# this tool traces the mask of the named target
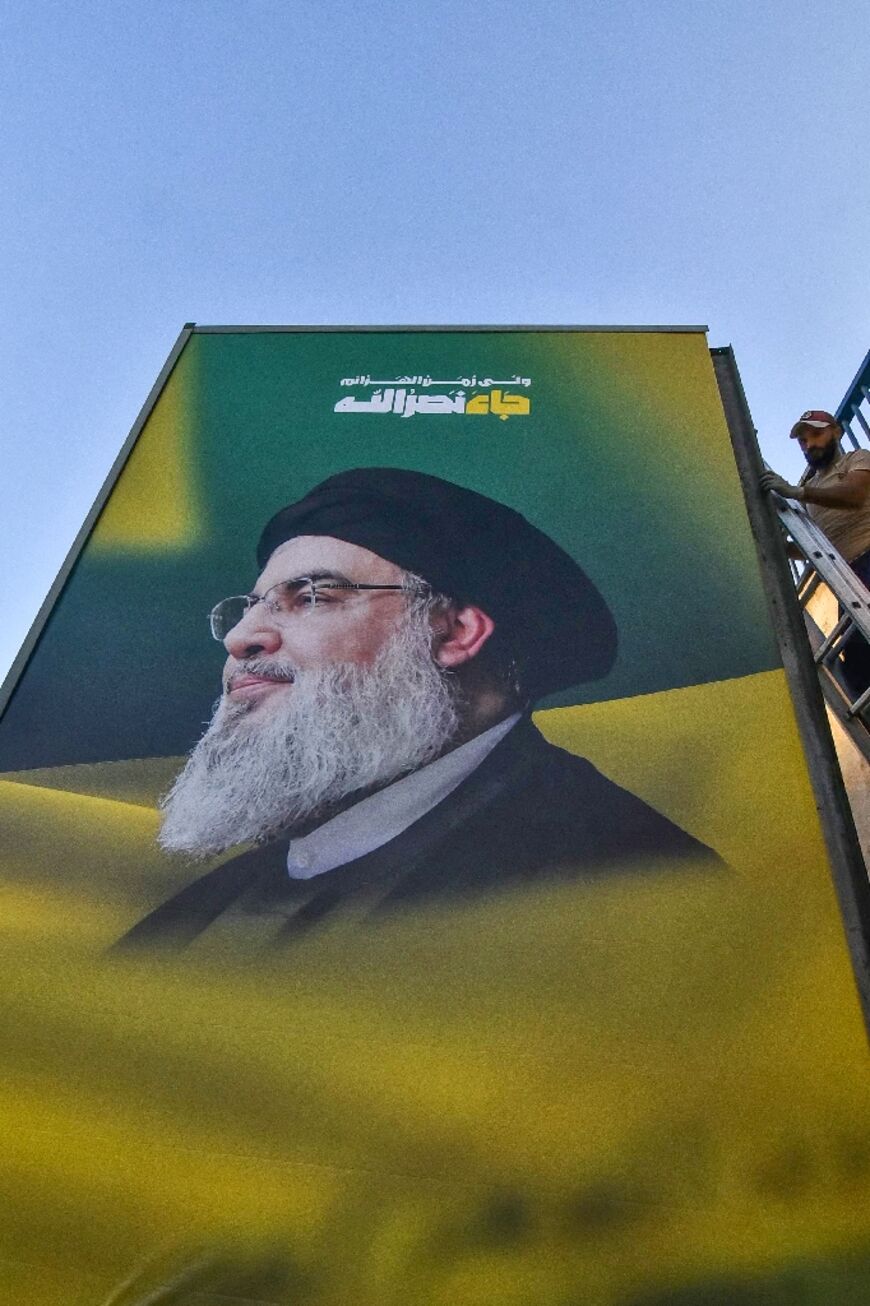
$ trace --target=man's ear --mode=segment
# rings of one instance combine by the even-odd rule
[[[451,606],[447,608],[433,620],[434,641],[433,646],[433,656],[436,663],[446,669],[456,668],[473,659],[480,651],[495,629],[495,624],[491,617],[478,607],[470,606],[459,608]]]

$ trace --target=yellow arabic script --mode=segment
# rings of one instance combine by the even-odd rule
[[[466,404],[466,413],[478,414],[490,412],[499,416],[501,420],[507,420],[510,416],[527,415],[530,411],[530,399],[525,395],[503,393],[500,389],[495,389],[488,393],[475,394]]]

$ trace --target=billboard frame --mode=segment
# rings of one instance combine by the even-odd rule
[[[732,346],[708,348],[743,491],[750,527],[756,547],[760,574],[792,699],[810,779],[814,790],[866,1026],[870,1033],[870,884],[835,753],[821,692],[787,562],[780,526],[770,499],[760,491],[757,480],[764,466]],[[108,473],[0,689],[0,720],[10,701],[72,571],[139,438],[192,334],[324,333],[581,333],[708,334],[705,325],[441,325],[199,325],[190,321],[184,325]]]
[[[733,350],[731,345],[711,348],[710,353],[730,434],[773,627],[777,638],[829,858],[866,1027],[870,1034],[870,883],[835,749],[822,693],[788,563],[781,526],[770,496],[760,489],[759,480],[764,464]]]

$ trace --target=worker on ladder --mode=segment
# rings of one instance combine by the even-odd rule
[[[865,585],[870,590],[870,449],[857,449],[844,454],[840,445],[842,428],[836,418],[826,410],[807,410],[791,428],[790,437],[798,440],[808,465],[796,487],[771,471],[763,472],[760,479],[761,488],[804,503],[809,514]],[[858,693],[870,686],[870,646],[856,633],[846,644],[843,655],[843,671],[851,687]]]

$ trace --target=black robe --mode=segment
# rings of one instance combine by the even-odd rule
[[[242,853],[205,874],[137,923],[116,947],[152,946],[185,947],[230,908],[277,914],[282,922],[273,942],[288,942],[351,899],[357,899],[368,918],[432,902],[458,901],[543,879],[594,878],[615,873],[638,872],[688,861],[717,865],[718,859],[712,851],[632,794],[601,775],[590,762],[547,743],[528,718],[511,729],[476,770],[435,807],[384,846],[310,880],[290,880],[286,866],[287,837]]]

